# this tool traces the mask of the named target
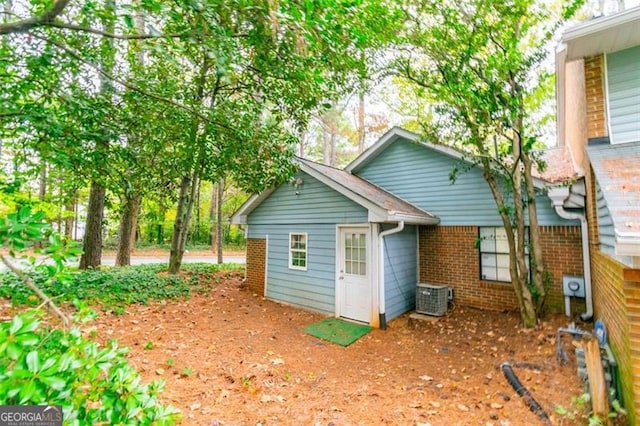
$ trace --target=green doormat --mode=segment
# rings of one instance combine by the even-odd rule
[[[327,318],[323,320],[305,327],[304,331],[308,334],[339,345],[348,346],[370,331],[372,327],[365,325],[353,323],[336,318]]]

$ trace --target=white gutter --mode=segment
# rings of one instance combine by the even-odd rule
[[[548,195],[557,214],[562,218],[570,220],[580,220],[581,226],[582,247],[583,261],[583,270],[585,282],[586,312],[580,315],[581,320],[589,322],[593,317],[592,285],[591,281],[590,264],[588,226],[585,214],[569,212],[564,209],[564,201],[569,198],[570,194],[569,187],[559,187],[548,190]]]
[[[379,285],[379,323],[380,329],[385,330],[386,328],[386,314],[385,291],[384,268],[384,238],[385,236],[397,233],[402,232],[404,228],[404,221],[399,221],[396,227],[379,233],[379,277],[378,281]]]

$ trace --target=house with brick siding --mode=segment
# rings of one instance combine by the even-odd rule
[[[493,310],[514,310],[518,307],[509,272],[509,252],[497,207],[479,168],[469,166],[460,153],[448,147],[424,142],[418,135],[399,128],[393,128],[342,171],[299,158],[299,171],[290,182],[251,197],[233,216],[232,222],[246,225],[247,238],[246,283],[253,291],[270,299],[383,328],[389,320],[415,308],[419,283],[451,288],[455,304]],[[540,191],[537,202],[545,265],[549,278],[548,309],[557,312],[564,312],[563,276],[584,276],[582,227],[580,217],[569,210],[584,207],[584,197],[578,184],[570,188],[554,206],[545,189],[554,184],[540,176],[537,182]],[[563,150],[549,153],[550,164],[568,164]],[[574,299],[571,314],[585,313],[584,299]],[[450,173],[463,162],[468,170],[452,182]],[[567,174],[554,172],[553,180],[563,180]]]
[[[630,416],[630,424],[636,424],[640,414],[640,6],[614,15],[594,19],[567,30],[564,34],[557,55],[558,144],[568,151],[574,170],[584,177],[591,279],[594,317],[602,320],[607,327],[609,343],[618,362],[623,392],[622,401]]]

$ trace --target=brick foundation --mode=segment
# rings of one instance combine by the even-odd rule
[[[514,310],[518,308],[517,301],[512,285],[508,283],[480,280],[480,269],[479,252],[475,243],[478,237],[478,226],[422,226],[419,234],[420,248],[419,261],[421,282],[451,286],[454,290],[456,304],[491,310]],[[562,275],[583,276],[580,227],[540,227],[542,245],[546,270],[551,274],[552,281],[547,300],[547,310],[554,312],[564,312],[564,297],[562,291]],[[573,300],[571,310],[575,313],[584,312],[584,303]]]
[[[246,246],[246,284],[249,289],[256,294],[263,295],[265,294],[265,282],[266,260],[266,239],[248,238]]]

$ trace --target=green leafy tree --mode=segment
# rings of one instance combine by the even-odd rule
[[[458,2],[448,1],[438,2],[409,2],[407,9],[406,42],[412,55],[403,55],[393,63],[395,73],[411,82],[434,103],[431,119],[419,123],[428,139],[454,145],[483,170],[483,175],[493,195],[506,232],[510,251],[510,272],[523,323],[527,328],[535,325],[545,303],[544,264],[536,206],[536,190],[533,174],[535,167],[543,168],[536,155],[539,131],[529,107],[538,90],[551,76],[545,73],[542,65],[556,30],[582,4],[581,0],[560,3],[537,0],[476,0]],[[528,245],[530,245],[530,265],[526,262]],[[527,224],[529,239],[527,243]]]

